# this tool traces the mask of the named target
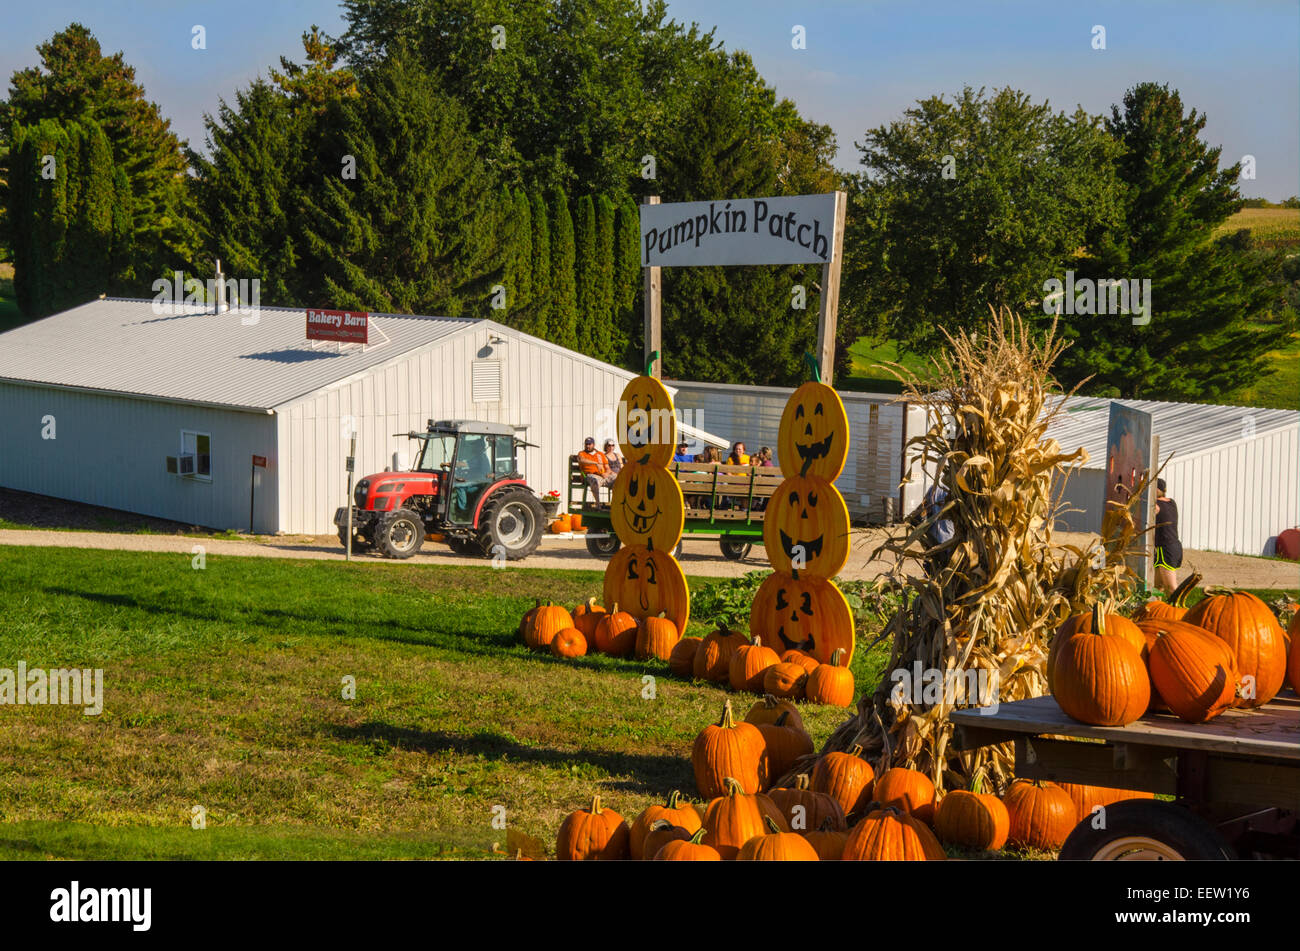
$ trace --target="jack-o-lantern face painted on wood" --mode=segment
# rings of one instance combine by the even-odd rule
[[[679,485],[671,473],[661,466],[628,462],[621,470],[612,489],[610,515],[615,533],[624,544],[646,546],[657,551],[671,552],[680,540],[684,525],[684,499]]]
[[[829,663],[836,648],[845,650],[839,662],[847,667],[854,649],[854,623],[852,613],[845,597],[833,583],[822,578],[807,576],[796,579],[788,573],[777,571],[765,580],[754,598],[750,619],[750,633],[780,652],[796,649],[813,656],[823,663]]]
[[[831,578],[844,568],[849,553],[850,523],[848,510],[842,495],[826,480],[815,477],[792,477],[784,480],[773,495],[764,516],[763,539],[773,569],[790,573],[799,578],[810,576]]]
[[[833,388],[820,382],[807,382],[800,386],[789,399],[783,413],[778,434],[778,454],[781,471],[787,478],[801,475],[814,476],[833,482],[843,471],[848,455],[849,426],[844,405]]]
[[[655,377],[641,376],[629,382],[621,395],[617,416],[618,438],[620,449],[629,462],[643,462],[665,467],[670,464],[676,448],[676,425],[673,402],[666,388]]]
[[[607,606],[617,603],[620,609],[639,619],[658,615],[662,612],[683,632],[689,618],[689,594],[684,574],[676,560],[666,552],[650,550],[644,546],[635,545],[622,548],[610,561],[604,576],[603,597]]]

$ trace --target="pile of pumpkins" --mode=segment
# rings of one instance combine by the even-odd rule
[[[696,861],[941,860],[947,857],[944,844],[975,851],[997,851],[1009,844],[1020,849],[1058,850],[1078,823],[1099,808],[1126,799],[1153,797],[1149,793],[1017,779],[1002,797],[974,789],[952,791],[937,801],[934,786],[922,772],[896,766],[876,777],[870,764],[855,751],[829,753],[818,760],[812,774],[800,774],[794,786],[761,791],[747,790],[739,777],[722,777],[721,792],[700,806],[686,801],[675,791],[664,804],[650,806],[630,823],[595,798],[590,809],[579,809],[564,820],[557,836],[557,857],[562,860],[620,860]],[[757,747],[758,740],[750,736],[746,742]]]
[[[559,515],[550,522],[549,531],[554,534],[560,534],[573,532],[578,533],[584,533],[588,530],[582,524],[582,516],[578,513],[565,513]]]
[[[730,685],[733,689],[788,700],[806,700],[813,703],[845,707],[853,704],[855,685],[851,670],[843,664],[844,649],[833,651],[830,663],[822,663],[810,654],[792,649],[780,654],[760,642],[721,623],[705,637],[683,637],[674,622],[663,615],[639,619],[615,606],[609,612],[592,598],[570,611],[559,605],[541,603],[523,616],[517,633],[530,649],[549,650],[558,657],[571,658],[594,652],[645,659],[657,658],[666,662],[672,675]]]
[[[1131,620],[1097,604],[1091,613],[1072,616],[1059,628],[1050,648],[1047,670],[1049,686],[1063,712],[1082,724],[1123,727],[1151,711],[1168,711],[1189,723],[1206,723],[1230,707],[1255,708],[1272,700],[1287,681],[1300,693],[1300,613],[1291,622],[1289,636],[1265,602],[1247,592],[1213,593],[1188,610],[1184,599],[1199,578],[1194,575],[1176,590],[1170,601],[1148,601]]]

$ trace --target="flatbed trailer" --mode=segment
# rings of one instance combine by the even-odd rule
[[[1205,724],[1188,724],[1167,713],[1150,713],[1126,727],[1086,726],[1066,715],[1051,695],[1001,704],[995,714],[975,708],[954,711],[955,741],[961,750],[1013,741],[1016,777],[1143,791],[1175,798],[1171,800],[1132,799],[1108,805],[1103,816],[1084,816],[1061,849],[1061,859],[1123,860],[1300,857],[1300,697],[1288,690],[1264,706],[1250,710],[1231,709]]]
[[[717,538],[724,558],[740,561],[747,557],[754,543],[762,544],[763,518],[769,500],[784,478],[779,468],[692,462],[673,462],[668,467],[680,484],[686,504],[683,537]],[[585,527],[587,548],[595,557],[610,558],[622,544],[613,532],[609,513],[608,488],[601,489],[604,500],[594,497],[575,455],[570,457],[567,504],[567,512],[580,514]]]

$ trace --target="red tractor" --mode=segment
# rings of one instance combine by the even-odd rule
[[[517,457],[519,447],[532,445],[518,438],[513,427],[501,424],[461,420],[428,421],[427,432],[401,434],[421,443],[415,464],[409,473],[389,471],[367,476],[356,483],[352,511],[352,550],[369,550],[398,559],[414,556],[429,534],[439,534],[458,554],[515,560],[524,558],[537,548],[545,523],[544,507],[520,474]],[[334,520],[345,548],[348,542],[348,508],[338,508]]]

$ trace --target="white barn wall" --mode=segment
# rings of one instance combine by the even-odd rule
[[[593,435],[633,375],[500,327],[484,325],[277,409],[280,443],[286,448],[279,489],[283,517],[280,530],[292,533],[323,534],[334,532],[333,514],[344,502],[346,491],[344,416],[355,416],[358,437],[356,477],[391,468],[394,451],[413,453],[411,441],[391,434],[425,430],[427,420],[461,418],[528,426],[522,437],[541,448],[523,450],[522,468],[527,481],[539,494],[555,488],[566,494],[568,457],[581,449],[584,436]],[[501,400],[476,403],[472,400],[471,365],[477,359],[501,360]],[[489,336],[507,340],[486,352]]]
[[[9,488],[218,529],[248,530],[252,454],[267,456],[270,468],[259,472],[254,527],[259,532],[274,531],[278,521],[275,458],[275,420],[271,415],[40,386],[0,382],[0,484]],[[164,457],[179,454],[182,429],[210,434],[212,482],[167,474]],[[47,415],[55,417],[56,439],[43,440],[41,419]]]

